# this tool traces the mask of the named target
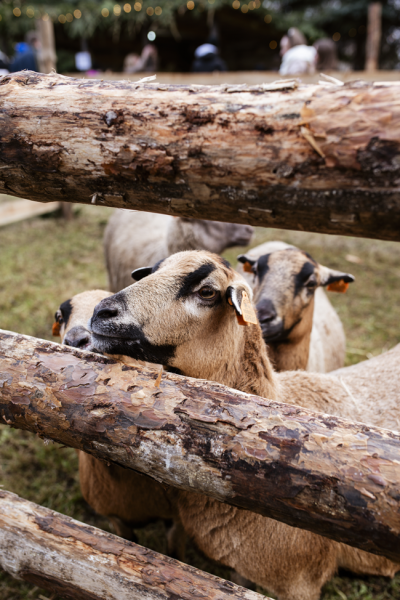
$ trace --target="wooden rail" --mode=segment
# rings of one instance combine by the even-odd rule
[[[3,422],[89,453],[95,456],[139,471],[180,489],[198,491],[217,499],[361,548],[400,562],[400,525],[399,516],[400,472],[400,435],[382,429],[351,423],[346,420],[245,394],[215,383],[164,373],[159,387],[155,385],[158,373],[153,370],[127,366],[102,356],[8,332],[0,332],[0,414]],[[378,476],[371,455],[379,458],[380,471]]]
[[[241,85],[204,86],[86,80],[29,72],[21,72],[0,77],[0,191],[42,202],[55,201],[90,203],[271,227],[323,232],[400,241],[399,175],[400,171],[400,83],[392,82],[303,85],[294,80],[251,86]]]
[[[263,600],[261,595],[152,551],[23,499],[9,492],[0,491],[0,568],[21,579],[71,600],[169,600],[176,598],[187,600],[202,598],[212,600]]]

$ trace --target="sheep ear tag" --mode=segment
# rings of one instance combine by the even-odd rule
[[[243,271],[250,273],[253,273],[252,265],[248,261],[244,263],[243,264]]]
[[[246,292],[244,290],[242,294],[241,305],[241,309],[242,315],[238,316],[238,322],[243,325],[256,324],[258,323],[257,317],[251,302]]]
[[[60,336],[60,325],[57,321],[53,323],[52,328],[52,335],[55,337]]]
[[[341,280],[331,283],[327,286],[327,290],[329,291],[341,293],[345,293],[349,287],[349,283],[344,281],[342,278]]]

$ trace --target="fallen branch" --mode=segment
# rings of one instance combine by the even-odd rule
[[[184,490],[195,490],[220,500],[388,557],[400,562],[400,531],[399,508],[400,486],[400,437],[392,432],[349,422],[343,419],[248,395],[215,383],[164,373],[157,387],[158,371],[127,366],[102,356],[8,332],[0,332],[0,414],[3,422],[89,453],[95,456],[145,473],[158,480]],[[379,458],[379,473],[375,470]]]
[[[176,598],[184,600],[202,599],[219,600],[261,600],[263,596],[130,542],[23,499],[9,492],[0,491],[0,567],[15,577],[57,594],[66,599],[75,600],[169,600]]]
[[[73,79],[55,74],[44,75],[27,71],[0,77],[0,191],[42,202],[57,201],[91,203],[199,218],[205,218],[263,226],[341,234],[400,241],[400,205],[398,201],[398,183],[400,172],[400,82],[392,82],[303,85],[293,80],[253,86],[240,85],[206,86]]]

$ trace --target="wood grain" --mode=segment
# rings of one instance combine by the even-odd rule
[[[105,357],[14,333],[0,331],[0,417],[3,422],[89,453],[98,458],[146,473],[157,480],[183,490],[196,490],[217,499],[361,548],[400,561],[400,437],[393,432],[360,424],[353,424],[343,419],[242,393],[215,383],[164,373],[157,387],[158,370],[127,366]]]
[[[394,240],[400,240],[399,178],[400,174],[400,82],[350,82],[343,85],[304,85],[292,80],[253,86],[239,85],[199,86],[75,79],[54,74],[44,75],[31,72],[21,72],[0,77],[0,191],[42,202],[61,201],[99,204],[190,217],[204,218],[264,226]]]

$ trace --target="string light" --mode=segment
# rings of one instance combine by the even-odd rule
[[[154,9],[152,7],[148,7],[146,11],[147,15],[149,16],[153,16],[154,12]]]
[[[76,19],[80,19],[82,15],[81,11],[78,9],[76,9],[73,14]]]
[[[13,9],[13,12],[14,16],[19,17],[21,16],[21,10],[17,7]]]
[[[187,3],[187,7],[189,10],[193,10],[195,6],[194,2],[192,1],[194,0],[189,0]]]
[[[72,22],[73,20],[73,15],[71,13],[67,13],[66,15],[66,19],[68,22]]]
[[[335,32],[332,37],[333,41],[335,41],[336,42],[340,40],[341,36],[342,35],[338,32]]]
[[[60,16],[59,14],[58,21],[63,24],[66,22],[66,18],[65,15],[61,14]]]
[[[250,10],[254,10],[255,8],[255,2],[252,0],[251,0],[248,5],[248,9]]]
[[[47,13],[43,15],[42,19],[43,21],[47,21],[49,20],[49,16]]]
[[[272,16],[268,14],[264,17],[265,24],[266,23],[268,24],[272,22]]]
[[[121,6],[119,4],[115,4],[117,5],[114,5],[113,11],[116,16],[120,16],[121,12]]]
[[[102,16],[104,17],[108,17],[109,15],[109,10],[107,8],[103,8],[101,11]]]
[[[128,3],[126,3],[123,8],[126,13],[130,13],[131,11],[131,5]]]
[[[159,16],[162,14],[162,8],[159,6],[158,5],[155,9],[155,13],[158,17]]]
[[[154,41],[156,38],[156,33],[153,31],[149,31],[147,35],[147,37],[149,40],[150,41]]]
[[[239,9],[240,7],[240,1],[238,0],[234,0],[233,4],[232,2],[232,7],[235,9]]]
[[[241,8],[241,12],[245,14],[249,11],[247,10],[249,10],[248,5],[244,4]]]
[[[142,9],[142,4],[140,2],[136,2],[134,5],[134,10],[138,12]]]
[[[277,47],[277,42],[274,40],[269,43],[269,45],[270,49],[275,50]]]
[[[26,13],[29,18],[33,18],[34,16],[34,9],[32,7],[28,7],[26,11]]]

